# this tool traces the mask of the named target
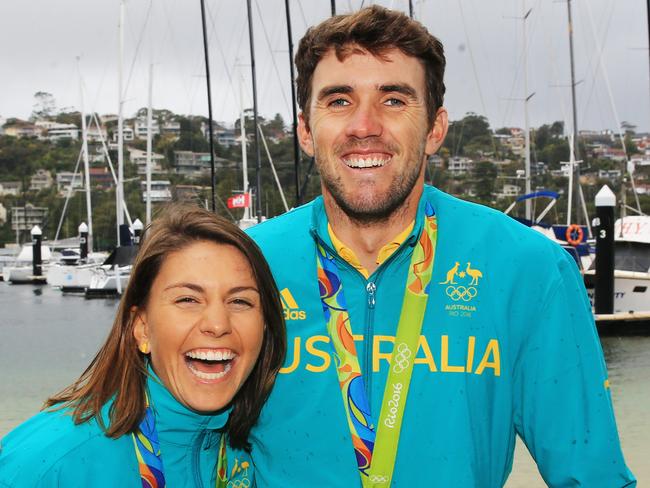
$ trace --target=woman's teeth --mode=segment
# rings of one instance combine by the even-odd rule
[[[229,350],[199,350],[195,351],[190,351],[186,353],[186,356],[192,359],[195,359],[211,361],[215,361],[232,360],[236,355],[233,351]]]
[[[209,381],[221,378],[227,374],[232,368],[232,362],[238,356],[232,351],[227,349],[213,350],[203,350],[194,350],[190,351],[185,354],[187,366],[192,373],[200,379]]]
[[[224,367],[222,371],[210,373],[201,371],[195,368],[192,363],[188,363],[188,366],[191,372],[199,378],[205,380],[211,381],[212,380],[216,380],[225,376],[232,368],[232,365],[229,361]]]

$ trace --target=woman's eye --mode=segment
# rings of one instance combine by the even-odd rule
[[[250,300],[241,298],[235,298],[230,301],[231,304],[237,308],[248,308],[253,307],[253,303]]]
[[[197,303],[197,300],[193,297],[185,296],[183,297],[178,297],[175,301],[175,303],[181,304],[192,303]]]

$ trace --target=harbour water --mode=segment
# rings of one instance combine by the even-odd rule
[[[86,300],[77,296],[62,296],[60,292],[47,287],[13,286],[0,282],[0,437],[24,420],[37,412],[45,399],[78,377],[89,363],[110,329],[117,306],[117,300]],[[601,338],[608,368],[619,431],[627,463],[639,479],[639,487],[650,486],[650,368],[650,331],[638,334],[613,334]],[[546,486],[537,472],[535,465],[523,445],[518,443],[513,470],[506,488],[534,488]]]

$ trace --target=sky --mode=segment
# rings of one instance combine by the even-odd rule
[[[454,121],[471,112],[486,116],[492,127],[524,127],[524,98],[534,93],[528,104],[529,121],[532,127],[562,119],[568,131],[572,127],[567,2],[559,0],[414,0],[415,17],[444,43],[447,60],[445,105]],[[0,3],[0,117],[28,118],[33,109],[36,91],[52,93],[58,109],[81,107],[82,94],[85,111],[118,113],[119,32],[120,0],[22,0]],[[638,131],[650,131],[650,92],[646,1],[636,0],[572,0],[574,35],[577,114],[579,130],[616,130],[624,120],[638,127]],[[208,115],[200,5],[200,0],[125,0],[123,73],[124,115],[131,116],[148,102],[149,70],[153,66],[153,107],[181,114]],[[252,107],[251,65],[245,0],[206,0],[214,119],[232,124],[242,106]],[[285,0],[252,0],[259,114],[270,117],[279,112],[288,123],[292,114]],[[294,49],[307,28],[330,16],[331,0],[290,0]],[[371,2],[408,12],[407,0],[380,1],[337,0],[337,13],[347,13]],[[521,18],[532,9],[525,23]],[[528,89],[523,86],[527,71]]]

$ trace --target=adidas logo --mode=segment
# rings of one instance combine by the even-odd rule
[[[285,288],[280,292],[284,315],[285,320],[306,320],[306,311],[300,310],[298,305],[288,288]]]

